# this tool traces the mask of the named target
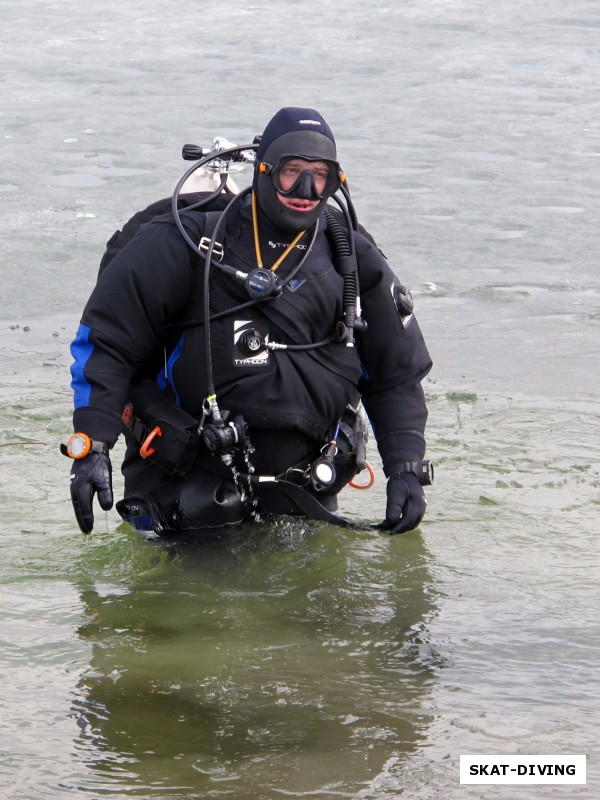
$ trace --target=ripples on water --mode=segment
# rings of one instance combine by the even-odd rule
[[[11,799],[137,797],[502,798],[571,798],[598,788],[598,525],[598,325],[600,305],[596,266],[598,26],[596,3],[466,3],[454,0],[384,6],[368,2],[343,9],[333,2],[240,7],[227,2],[207,16],[191,5],[157,0],[140,11],[111,2],[60,8],[39,2],[5,8],[3,62],[2,270],[0,500],[2,504],[0,786]],[[200,544],[146,541],[100,512],[93,538],[79,537],[70,513],[65,462],[56,451],[69,428],[68,347],[106,239],[131,211],[167,193],[184,167],[178,153],[186,140],[207,145],[216,134],[240,141],[253,136],[280,105],[320,105],[336,131],[359,213],[413,291],[436,366],[426,387],[430,408],[430,452],[439,465],[422,531],[400,538],[291,522],[264,526]],[[458,756],[475,753],[588,753],[588,787],[459,787]],[[380,473],[374,490],[344,495],[344,509],[357,519],[379,520],[386,490]]]

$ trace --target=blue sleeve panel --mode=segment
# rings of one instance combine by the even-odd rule
[[[74,409],[89,406],[90,402],[92,388],[85,376],[85,368],[93,352],[94,346],[90,340],[90,329],[87,325],[80,324],[76,336],[71,345],[71,353],[74,359],[71,369],[72,380],[71,384],[74,394]]]
[[[175,348],[169,357],[166,366],[166,370],[163,366],[158,374],[156,382],[160,389],[165,393],[168,389],[177,405],[181,407],[181,402],[178,394],[175,388],[175,384],[173,376],[173,367],[181,356],[184,344],[184,336],[181,336]]]
[[[91,327],[81,323],[71,346],[73,361],[71,368],[71,385],[73,389],[73,428],[77,431],[82,431],[98,441],[103,442],[112,447],[122,431],[121,415],[126,398],[117,390],[112,377],[129,374],[123,359],[118,352],[99,337]]]

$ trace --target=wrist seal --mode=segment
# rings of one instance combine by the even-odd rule
[[[420,460],[411,462],[402,462],[394,465],[390,471],[390,478],[405,473],[411,473],[416,476],[420,484],[424,486],[432,484],[434,479],[434,466],[432,462],[428,460]]]

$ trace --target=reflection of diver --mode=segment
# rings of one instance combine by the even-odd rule
[[[104,509],[112,504],[109,450],[123,431],[131,443],[124,463],[125,499],[116,508],[136,528],[161,532],[235,523],[264,514],[297,514],[330,521],[337,507],[337,494],[362,466],[360,400],[371,421],[388,482],[386,527],[397,534],[418,526],[427,506],[422,487],[431,480],[423,436],[427,414],[421,382],[432,364],[412,309],[412,299],[376,246],[358,224],[331,130],[318,111],[304,108],[285,108],[272,117],[259,142],[219,152],[219,161],[250,153],[255,161],[252,186],[237,195],[213,193],[210,200],[228,206],[222,214],[203,204],[178,208],[179,186],[170,213],[152,217],[156,206],[133,236],[129,228],[111,241],[98,282],[87,304],[73,346],[74,436],[65,450],[72,458],[71,493],[79,525],[87,533],[93,526],[92,500],[95,493]]]
[[[421,707],[434,675],[427,653],[427,619],[433,611],[425,548],[419,535],[401,541],[382,539],[380,534],[304,526],[298,520],[277,524],[242,529],[219,540],[181,546],[158,544],[152,552],[156,563],[131,580],[126,591],[118,587],[82,591],[89,619],[79,633],[92,647],[90,670],[81,683],[77,711],[82,732],[77,743],[93,773],[94,787],[141,797],[159,795],[199,797],[271,797],[278,791],[315,793],[328,787],[327,797],[347,796],[375,777],[390,757],[413,751],[429,722]],[[154,545],[140,542],[134,557],[138,561]]]

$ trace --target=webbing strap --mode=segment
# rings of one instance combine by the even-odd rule
[[[336,526],[358,530],[370,530],[372,526],[368,526],[348,520],[328,510],[309,492],[301,486],[282,480],[274,480],[268,483],[261,483],[259,495],[270,489],[287,497],[310,519],[328,522]]]
[[[223,213],[222,211],[205,211],[206,221],[204,234],[200,240],[199,247],[204,251],[208,251],[211,241],[214,232]],[[213,251],[213,258],[218,261],[222,261],[224,254],[224,249],[221,243],[215,240]]]

